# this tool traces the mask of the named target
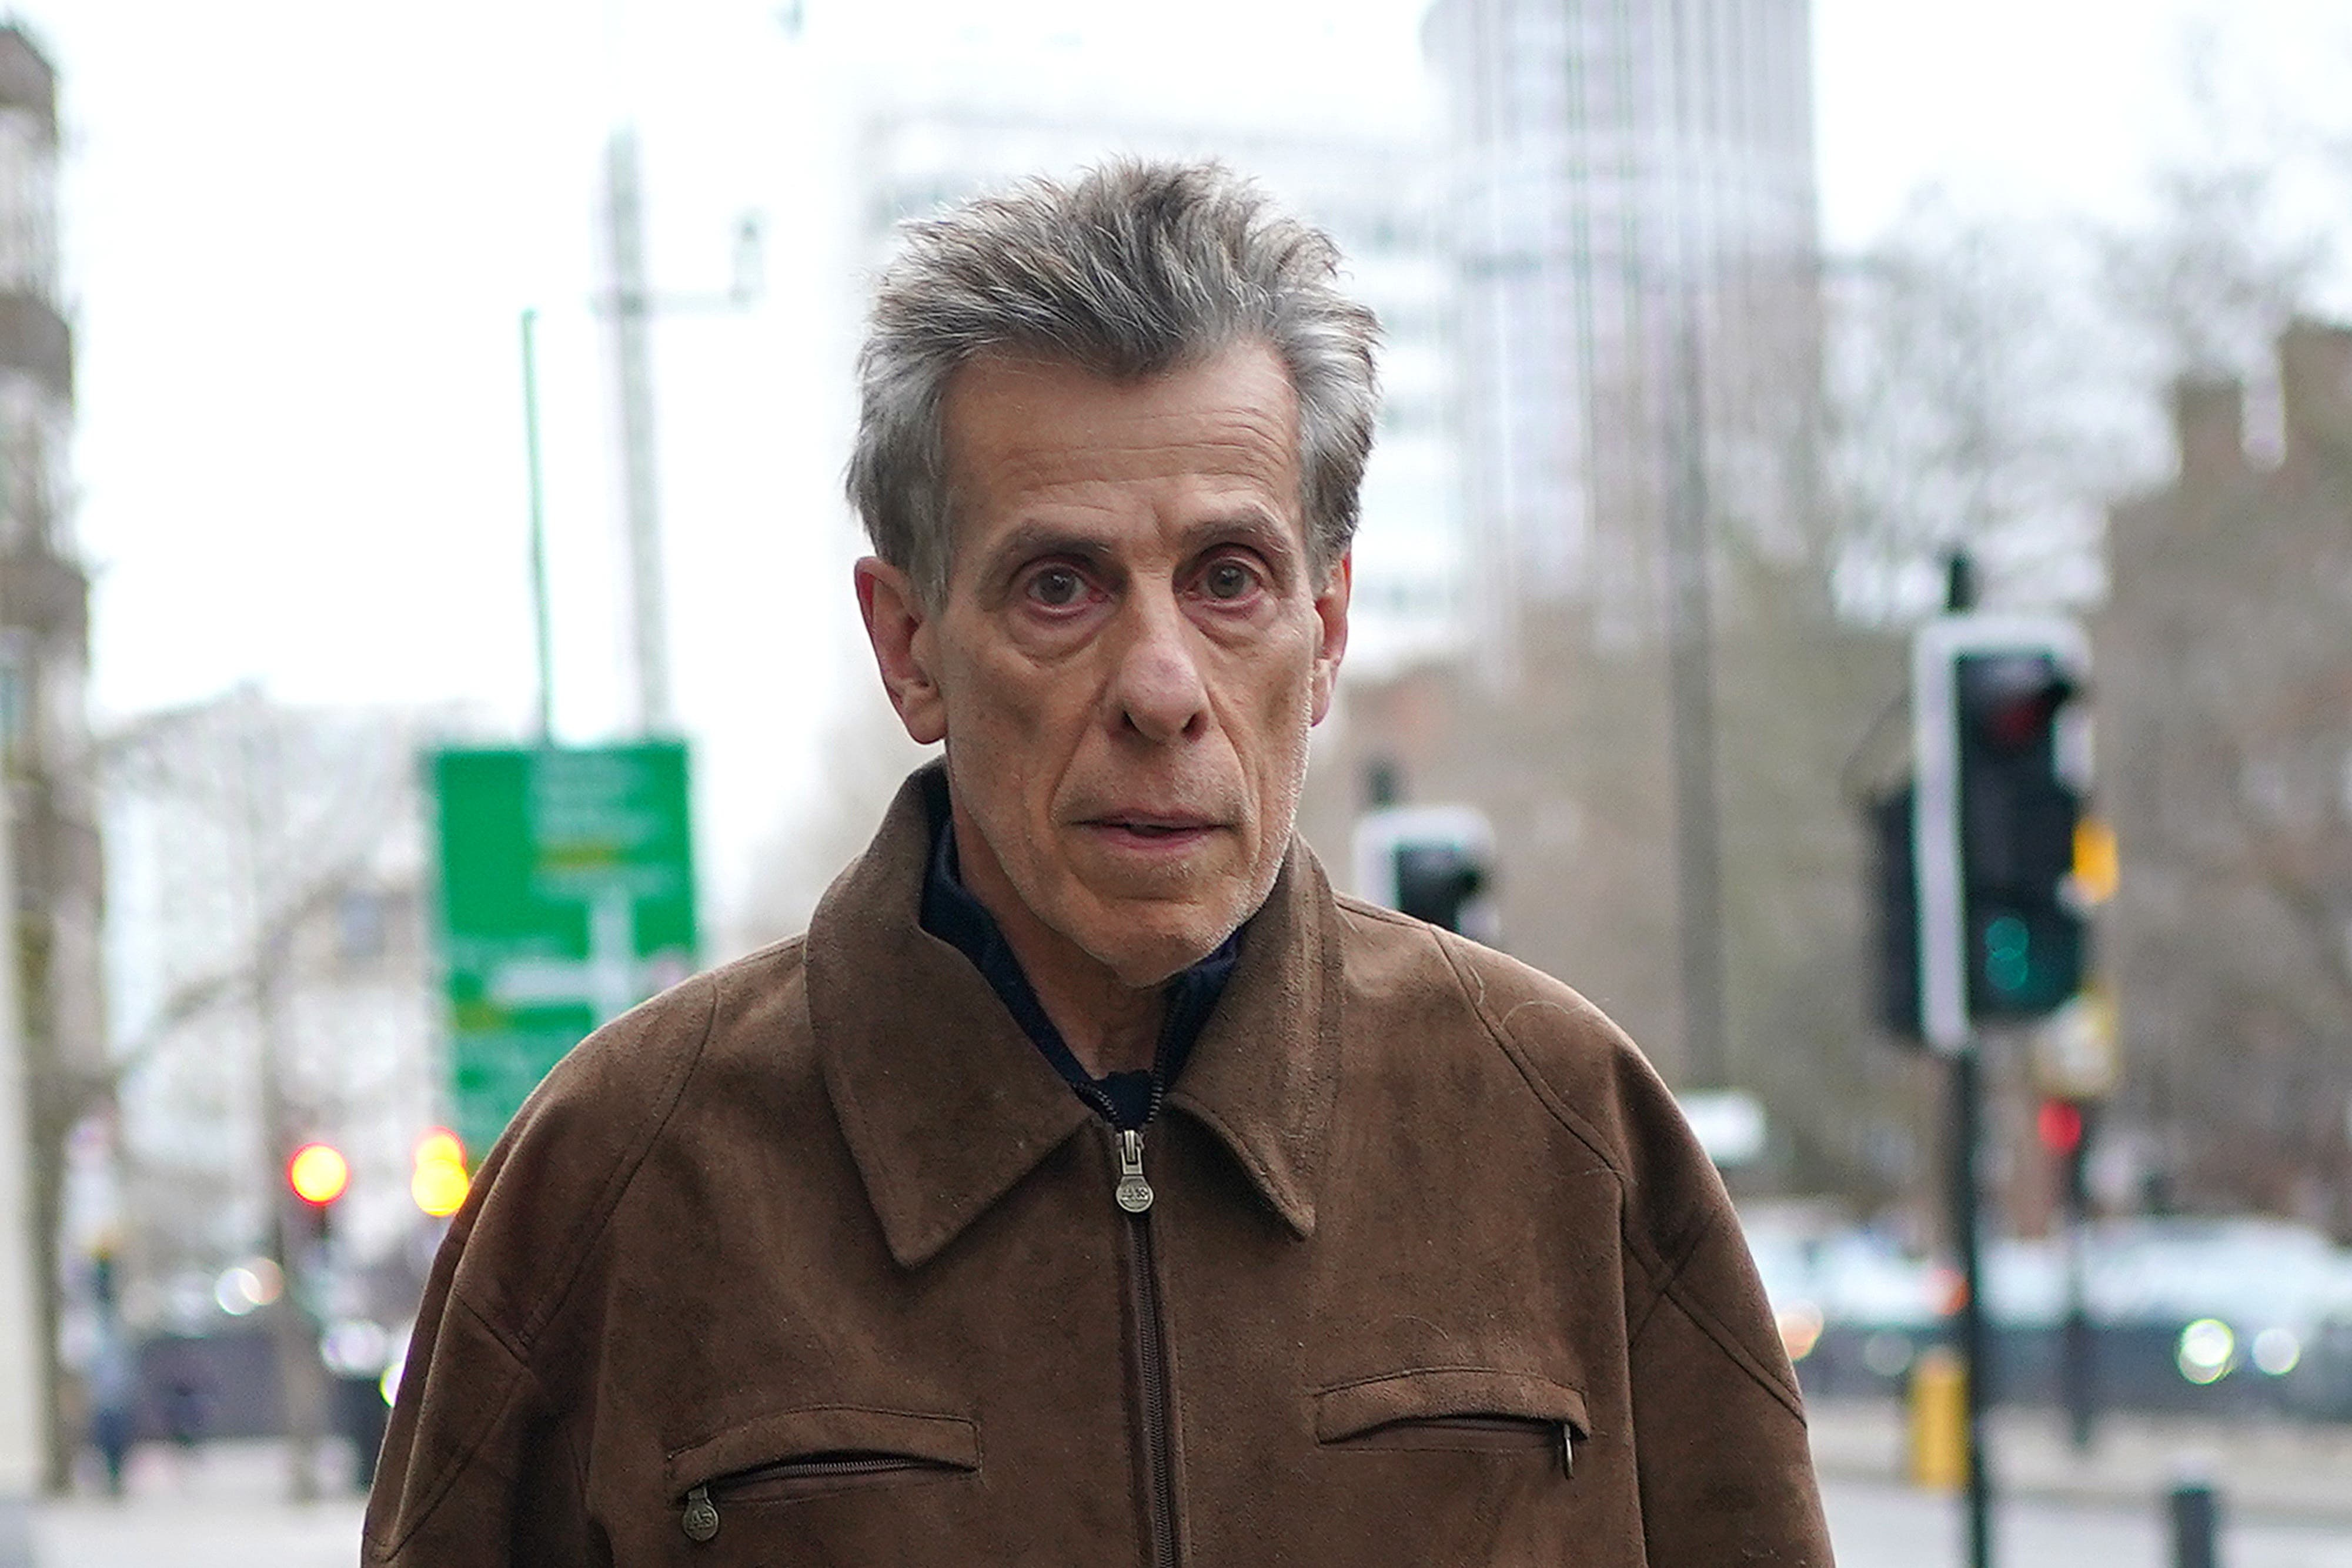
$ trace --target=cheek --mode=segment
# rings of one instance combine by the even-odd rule
[[[1016,655],[967,660],[961,664],[949,705],[949,749],[959,758],[958,779],[975,800],[986,800],[986,815],[1001,827],[1031,829],[1053,816],[1054,795],[1090,718],[1078,686],[1066,673],[1040,669]]]

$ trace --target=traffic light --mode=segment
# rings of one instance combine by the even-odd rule
[[[1496,938],[1496,925],[1489,896],[1493,878],[1494,833],[1484,814],[1465,806],[1391,807],[1369,812],[1359,821],[1354,843],[1357,892],[1365,898],[1442,927],[1490,942]]]
[[[2041,1103],[2036,1118],[2037,1135],[2059,1167],[2061,1197],[2068,1213],[2077,1216],[2089,1212],[2087,1162],[2094,1106],[2086,1103],[2063,1098],[2046,1098]]]
[[[1446,843],[1402,844],[1394,852],[1397,908],[1404,914],[1457,932],[1462,930],[1465,907],[1486,889],[1486,870],[1477,858],[1461,846]]]
[[[441,1127],[429,1130],[416,1144],[410,1191],[418,1208],[429,1218],[443,1218],[454,1214],[466,1198],[470,1185],[462,1145],[454,1133]]]
[[[1969,1012],[1978,1021],[2018,1020],[2045,1016],[2076,994],[2084,978],[2087,929],[2069,890],[2084,804],[2082,794],[2065,770],[2059,727],[2080,695],[2074,678],[2051,649],[2019,648],[1959,653],[1954,670],[1958,822]]]
[[[1914,841],[1915,791],[1908,783],[1868,802],[1870,842],[1869,879],[1875,921],[1872,945],[1876,988],[1876,1016],[1881,1026],[1897,1036],[1916,1039],[1921,1033],[1917,886]]]
[[[311,1240],[322,1244],[328,1237],[332,1207],[348,1188],[350,1175],[349,1164],[338,1148],[322,1142],[312,1142],[299,1147],[288,1161],[287,1175],[289,1187],[302,1203]]]
[[[1918,985],[1918,1036],[1940,1052],[1960,1054],[1981,1025],[2042,1019],[2065,1005],[2083,989],[2088,961],[2085,908],[2113,872],[2112,843],[2084,817],[2090,769],[2087,641],[2077,625],[2060,617],[1969,614],[1942,616],[1923,625],[1914,641],[1913,861]]]

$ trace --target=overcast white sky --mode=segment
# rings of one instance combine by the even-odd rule
[[[295,0],[19,0],[61,73],[68,288],[79,337],[78,528],[97,570],[94,694],[102,718],[205,697],[246,678],[290,701],[474,701],[519,727],[531,699],[517,313],[541,308],[548,513],[555,584],[559,728],[569,740],[604,737],[621,721],[607,396],[593,317],[596,177],[604,127],[625,107],[644,127],[656,285],[684,291],[723,286],[736,215],[768,215],[771,294],[751,312],[665,321],[656,354],[679,708],[700,746],[707,829],[722,862],[768,830],[821,765],[804,740],[861,667],[847,612],[848,530],[836,499],[850,336],[831,284],[845,268],[840,102],[856,61],[914,57],[971,26],[978,8],[940,0],[805,0],[806,30],[789,37],[771,0],[674,0],[635,17],[621,0],[414,0],[398,7]],[[2189,144],[2180,90],[2188,22],[2217,17],[2206,52],[2249,99],[2333,114],[2352,62],[2352,13],[2337,0],[1815,0],[1818,126],[1824,230],[1833,246],[1864,243],[1929,181],[1985,212],[2130,214],[2149,162]],[[1171,7],[1003,0],[990,25],[1036,42],[1004,67],[1009,82],[1086,72],[1117,90],[1234,115],[1375,116],[1428,112],[1414,36],[1422,0],[1194,0],[1181,37],[1159,36]]]

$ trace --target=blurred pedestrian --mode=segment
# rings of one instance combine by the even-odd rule
[[[191,1464],[198,1458],[207,1419],[208,1396],[200,1377],[193,1368],[175,1367],[163,1390],[163,1424],[167,1435],[179,1453],[184,1466]]]
[[[127,1466],[135,1435],[139,1414],[141,1385],[137,1354],[116,1322],[110,1318],[102,1323],[85,1375],[89,1411],[89,1440],[101,1460],[107,1493],[117,1498],[124,1494]]]

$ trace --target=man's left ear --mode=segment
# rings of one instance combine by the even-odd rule
[[[1313,667],[1311,693],[1311,723],[1320,724],[1328,713],[1333,699],[1339,669],[1347,645],[1349,611],[1352,580],[1352,550],[1349,550],[1332,565],[1314,603],[1319,628],[1319,639]]]

